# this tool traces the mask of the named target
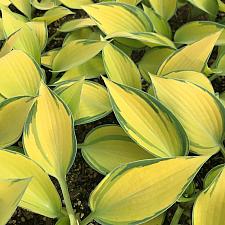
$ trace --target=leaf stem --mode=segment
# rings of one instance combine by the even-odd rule
[[[69,216],[70,221],[70,225],[79,225],[78,221],[75,215],[72,205],[68,189],[68,187],[66,182],[66,178],[62,178],[58,180],[60,181],[59,182],[63,195],[64,201],[66,206],[67,212]]]
[[[93,221],[93,213],[90,213],[85,219],[81,221],[80,225],[86,225],[91,222]]]
[[[170,224],[171,225],[178,225],[181,217],[184,211],[184,209],[178,205],[177,209]]]

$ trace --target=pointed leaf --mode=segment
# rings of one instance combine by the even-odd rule
[[[48,173],[56,178],[60,179],[65,176],[73,163],[76,151],[76,141],[74,132],[73,127],[73,121],[69,111],[65,106],[61,100],[56,96],[42,83],[41,84],[39,94],[36,102],[30,111],[29,116],[25,125],[24,136],[23,138],[25,150],[29,157],[34,160]]]
[[[52,66],[53,70],[58,72],[61,71],[65,71],[70,69],[76,66],[78,66],[86,62],[95,56],[103,49],[107,42],[103,41],[89,40],[76,40],[78,41],[73,41],[68,44],[60,50],[56,56],[53,61],[53,65]]]
[[[196,21],[188,23],[187,23],[179,28],[176,32],[174,38],[175,42],[178,43],[186,44],[190,44],[197,41],[201,40],[203,38],[208,36],[212,34],[220,31],[225,28],[225,26],[222,24],[217,23],[209,21]],[[216,43],[216,45],[225,45],[225,31],[223,31]],[[191,33],[190,31],[191,29]]]
[[[97,24],[102,31],[106,34],[108,35],[117,32],[143,32],[152,31],[152,28],[151,23],[149,19],[142,10],[134,6],[129,5],[120,3],[99,3],[101,4],[96,4],[85,6],[83,6],[83,8],[88,14]]]
[[[24,179],[4,180],[0,179],[0,194],[1,198],[0,213],[0,225],[5,225],[8,221],[16,209],[28,185],[31,179],[29,178],[28,179]]]
[[[20,137],[21,136],[24,124],[32,105],[34,101],[33,98],[29,97],[15,97],[6,100],[0,103],[0,148],[6,147],[11,145],[15,143]]]
[[[0,95],[4,96],[4,97],[8,98],[16,96],[36,96],[38,91],[42,74],[40,67],[26,54],[23,52],[18,50],[14,50],[9,53],[5,56],[0,59]]]
[[[225,205],[224,207],[225,197],[224,193],[225,185],[225,170],[223,167],[223,169],[220,173],[214,180],[209,187],[200,194],[197,199],[194,206],[193,215],[193,225],[223,225],[224,223],[224,217]]]
[[[200,87],[188,82],[169,79],[152,76],[152,81],[157,98],[164,104],[174,113],[176,117],[181,123],[185,129],[189,138],[191,146],[192,151],[198,154],[213,154],[220,150],[220,146],[224,138],[225,130],[224,125],[225,113],[225,109],[216,96],[201,88]]]
[[[92,193],[89,202],[90,207],[93,213],[93,217],[99,222],[103,224],[119,225],[120,224],[140,224],[146,222],[162,213],[173,204],[180,197],[194,177],[202,165],[209,157],[180,157],[182,158],[168,159],[144,160],[124,165],[116,169],[106,176],[103,180]],[[176,179],[171,179],[171,177],[176,177]]]
[[[221,34],[221,32],[217,32],[204,38],[199,41],[187,46],[180,50],[178,50],[165,61],[164,62],[161,66],[158,72],[158,74],[163,75],[172,72],[184,70],[192,70],[198,72],[202,72],[206,65],[208,59],[213,49],[213,48]]]
[[[103,52],[103,59],[107,75],[111,80],[116,82],[122,84],[134,87],[140,89],[141,89],[141,77],[138,69],[134,62],[123,52],[118,48],[114,45],[108,44],[104,47]]]
[[[22,0],[24,1],[18,0],[10,0],[11,3],[19,10],[25,15],[29,18],[31,18],[31,7],[30,0]]]
[[[106,79],[104,79],[109,92],[113,109],[116,116],[121,126],[128,134],[132,138],[142,147],[148,151],[152,154],[161,157],[167,157],[181,155],[186,155],[188,148],[188,141],[185,133],[182,127],[173,114],[169,111],[157,100],[143,91],[129,87],[118,85]]]
[[[0,153],[0,168],[1,172],[0,175],[0,179],[23,179],[28,177],[32,177],[32,179],[19,205],[19,206],[34,212],[51,218],[55,218],[61,216],[61,212],[62,208],[61,201],[56,189],[48,176],[37,164],[25,156],[21,154],[9,151],[1,150]]]

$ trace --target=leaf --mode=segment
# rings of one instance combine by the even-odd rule
[[[0,4],[2,4],[6,6],[9,6],[11,4],[10,0],[0,0]]]
[[[63,216],[65,217],[61,217],[57,222],[55,225],[70,225],[70,221],[68,216]]]
[[[47,52],[44,53],[41,58],[41,64],[46,67],[51,69],[52,68],[52,64],[55,57],[58,53],[59,51],[58,49],[55,49],[51,50]]]
[[[191,22],[187,23],[179,28],[176,32],[174,38],[175,42],[178,43],[186,44],[190,44],[197,41],[201,40],[201,39],[220,31],[225,28],[225,26],[222,24],[217,23],[209,21],[193,21],[195,22]],[[225,31],[222,31],[222,32],[216,43],[216,45],[224,45],[225,43]],[[191,33],[190,31],[191,29]]]
[[[110,97],[112,106],[117,119],[121,126],[134,141],[152,154],[159,157],[168,157],[172,156],[185,155],[188,149],[188,141],[185,132],[180,124],[170,111],[169,111],[157,100],[148,94],[140,90],[129,87],[116,84],[106,79],[104,79],[109,92]]]
[[[155,47],[157,48],[152,48],[147,50],[144,55],[138,63],[138,66],[141,73],[143,77],[146,81],[150,82],[149,73],[154,74],[156,74],[159,69],[161,65],[175,50],[173,49],[168,48],[164,47]]]
[[[74,1],[68,0],[60,0],[61,3],[70,8],[75,9],[82,9],[80,8],[84,5],[92,4],[94,2],[91,0],[78,0]]]
[[[182,71],[178,72],[173,72],[166,75],[163,77],[169,78],[182,80],[191,82],[205,89],[213,94],[214,94],[213,86],[212,85],[209,79],[203,74],[198,72],[192,71]]]
[[[158,72],[159,75],[164,75],[173,72],[184,70],[190,70],[198,72],[202,72],[206,65],[208,59],[213,49],[213,48],[221,34],[221,30],[220,32],[215,33],[204,38],[199,41],[187,46],[180,50],[178,50],[172,55],[164,61],[164,62],[161,66]]]
[[[29,0],[22,0],[24,1],[18,0],[10,0],[11,3],[19,10],[25,15],[29,18],[31,18],[31,5]]]
[[[2,19],[3,25],[5,36],[6,38],[10,36],[17,31],[23,27],[27,21],[27,19],[25,17],[15,13],[11,12],[10,10],[1,8],[2,15]]]
[[[142,10],[134,6],[129,5],[120,3],[112,3],[107,3],[93,4],[91,5],[83,6],[83,8],[87,13],[96,23],[99,28],[107,35],[117,32],[145,32],[152,31],[151,21],[149,19]]]
[[[89,27],[85,27],[87,28],[82,28],[74,31],[68,34],[67,35],[64,40],[63,45],[64,46],[73,41],[83,39],[95,40],[99,40],[100,42],[100,33],[94,31]]]
[[[132,5],[136,5],[142,0],[116,0],[116,2],[120,3],[124,3]]]
[[[111,80],[116,82],[122,84],[134,87],[140,89],[141,89],[142,85],[141,84],[141,77],[138,69],[134,62],[122,51],[114,45],[108,44],[104,47],[103,52],[103,60],[105,67],[107,75]]]
[[[40,63],[41,53],[41,49],[39,41],[35,31],[32,30],[29,26],[25,24],[15,35],[16,37],[17,35],[16,40],[14,44],[14,49],[19,50],[21,50],[28,54],[28,55],[32,57],[39,63]]]
[[[172,35],[172,33],[171,28],[169,24],[165,19],[161,17],[157,14],[150,8],[143,5],[144,11],[151,21],[153,26],[153,28],[155,32],[160,34],[170,39],[171,39]]]
[[[219,225],[223,225],[224,223],[224,212],[225,208],[224,204],[225,198],[224,192],[225,186],[225,170],[224,167],[220,174],[216,177],[209,187],[200,194],[197,199],[194,205],[193,214],[193,224],[196,225],[215,225],[213,224]]]
[[[36,32],[37,37],[39,41],[39,45],[41,49],[42,52],[45,48],[47,44],[48,38],[48,31],[47,26],[45,22],[41,22],[31,21],[33,22],[28,22],[27,25],[35,32]]]
[[[219,174],[220,174],[224,167],[224,164],[220,164],[222,165],[218,165],[212,168],[207,174],[204,179],[204,189],[208,188],[210,185]]]
[[[115,125],[106,125],[104,126],[100,126],[92,130],[86,137],[81,147],[82,154],[86,162],[93,168],[97,171],[105,175],[120,165],[123,164],[139,160],[153,158],[153,156],[148,152],[144,150],[132,141],[120,127]]]
[[[103,49],[107,42],[103,41],[91,40],[76,40],[78,41],[73,41],[71,42],[61,49],[55,57],[53,61],[53,65],[52,66],[53,70],[58,72],[62,71],[66,71],[76,66],[78,66],[86,62],[95,56]]]
[[[36,162],[49,174],[59,179],[64,178],[71,166],[74,160],[76,152],[76,140],[73,128],[73,120],[70,112],[65,106],[63,102],[47,88],[47,86],[41,83],[39,94],[36,102],[33,106],[30,112],[24,128],[24,134],[23,139],[25,150],[28,156]]]
[[[6,98],[18,96],[36,96],[38,91],[42,74],[40,67],[26,54],[19,50],[14,50],[9,53],[0,59],[0,94]]]
[[[162,214],[160,215],[155,218],[154,218],[149,221],[145,223],[142,224],[145,225],[162,225],[165,219],[165,214]]]
[[[34,99],[30,97],[15,97],[2,101],[0,104],[0,148],[6,147],[11,145],[15,143],[20,137],[21,136],[24,124],[32,105],[34,101]]]
[[[36,9],[43,10],[47,10],[51,9],[60,5],[62,3],[58,0],[40,0],[42,1],[36,0],[30,0],[30,1],[34,8],[35,7]]]
[[[0,40],[4,40],[5,38],[4,30],[3,25],[3,21],[1,17],[0,19]]]
[[[69,107],[72,112],[76,125],[88,123],[98,120],[104,117],[112,111],[109,99],[108,94],[104,87],[100,84],[88,81],[80,81],[74,81],[62,83],[61,85],[56,87],[54,91],[60,96]]]
[[[186,131],[190,141],[190,149],[194,152],[198,154],[213,154],[220,150],[220,147],[224,138],[224,130],[225,132],[224,123],[225,109],[218,99],[212,94],[204,89],[200,88],[200,87],[188,82],[169,79],[152,76],[152,81],[155,93],[155,94],[160,101],[173,112],[176,117],[181,123]]]
[[[72,80],[85,76],[85,79],[89,79],[96,78],[103,74],[105,74],[105,69],[103,63],[102,57],[100,56],[96,56],[86,62],[67,71],[55,84],[59,84],[61,82]]]
[[[152,47],[160,46],[169,47],[175,49],[177,49],[176,48],[173,42],[167,38],[159,34],[151,32],[143,32],[133,33],[123,32],[120,32],[116,33],[111,34],[113,35],[109,35],[105,38],[107,39],[112,38],[122,39],[124,41],[123,39],[129,39],[138,41],[147,46]],[[129,45],[130,44],[125,42],[125,44]]]
[[[59,29],[60,32],[71,32],[75,30],[87,27],[94,26],[96,25],[95,21],[91,20],[93,19],[88,18],[85,18],[81,19],[76,19],[68,21],[62,24],[62,25]]]
[[[54,22],[68,15],[70,15],[75,14],[72,11],[64,7],[60,6],[56,7],[55,7],[51,9],[50,9],[44,13],[44,15],[40,17],[36,17],[32,20],[35,21],[43,21],[47,23],[47,25],[49,25]]]
[[[0,179],[23,179],[28,177],[32,177],[32,179],[19,205],[19,206],[28,210],[51,218],[55,218],[61,216],[62,207],[60,198],[57,192],[55,187],[46,173],[34,162],[25,156],[21,154],[4,150],[0,150],[0,168],[1,172],[0,175]]]
[[[159,15],[166,20],[168,20],[175,14],[176,8],[177,0],[148,0],[155,12]]]
[[[206,12],[211,15],[216,17],[216,16],[218,12],[218,5],[217,1],[205,0],[188,0],[189,2],[198,8]]]
[[[203,164],[209,157],[182,157],[180,158],[168,159],[144,160],[124,165],[116,169],[106,176],[93,192],[90,197],[89,203],[94,219],[102,224],[111,224],[115,225],[124,224],[138,224],[143,223],[159,215],[176,202],[185,190]],[[171,177],[177,177],[171,180]]]
[[[8,221],[16,209],[28,185],[31,180],[30,178],[26,179],[22,179],[4,180],[0,179],[0,194],[1,198],[0,215],[0,225],[5,225]]]

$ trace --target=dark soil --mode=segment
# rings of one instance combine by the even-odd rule
[[[89,214],[90,210],[88,206],[88,200],[91,192],[104,177],[88,166],[82,157],[78,148],[78,150],[75,162],[68,175],[68,179],[69,189],[73,205],[76,210],[76,212],[80,214],[81,218],[85,217]],[[9,222],[8,225],[16,224],[21,225],[52,225],[56,223],[56,221],[48,218],[37,215],[22,209],[18,208]],[[208,20],[206,13],[193,11],[193,6],[187,5],[178,10],[175,16],[169,21],[174,32],[182,25],[189,21],[198,20]],[[84,125],[76,126],[76,134],[78,143],[82,143],[87,133],[97,126],[104,124],[108,124],[117,123],[113,113],[96,122]],[[201,170],[195,179],[196,189],[202,190],[203,186],[203,179],[208,171],[216,165],[224,163],[224,159],[220,153],[210,159]],[[56,22],[49,26],[49,36],[53,35],[58,27],[64,22],[71,19],[76,18],[86,17],[86,15],[83,11],[77,10],[73,11],[77,14],[68,16]],[[62,45],[65,34],[61,34],[55,37],[48,45],[46,51],[52,49],[63,46]],[[186,210],[181,219],[180,224],[183,225],[191,225],[191,213],[192,203]],[[213,84],[216,92],[220,92],[225,91],[225,79],[221,77],[215,80]],[[165,220],[164,225],[169,225],[172,218],[177,207],[176,203],[171,209],[169,209]],[[133,52],[132,57],[136,63],[144,55],[144,50]],[[58,183],[52,177],[52,179],[61,195],[61,192]],[[36,16],[41,16],[43,12],[36,10]],[[218,20],[222,19],[224,15],[219,13]],[[46,70],[49,81],[51,74]],[[95,81],[102,83],[101,79],[95,79]],[[91,224],[99,224],[94,222]],[[146,86],[145,82],[143,86]],[[213,60],[214,56],[211,60]]]

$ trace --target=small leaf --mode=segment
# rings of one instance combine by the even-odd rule
[[[60,198],[55,187],[46,173],[34,162],[25,156],[21,154],[4,150],[0,150],[0,168],[1,172],[0,175],[0,179],[23,179],[28,177],[32,177],[32,179],[19,205],[21,207],[31,211],[51,218],[55,218],[61,216],[62,207]]]
[[[62,3],[58,0],[30,0],[30,1],[34,8],[35,7],[36,9],[43,10],[47,10],[51,9],[60,5]]]
[[[35,160],[47,173],[59,179],[65,177],[73,162],[75,157],[76,151],[76,140],[73,128],[73,122],[72,117],[68,109],[64,106],[63,102],[48,89],[47,86],[42,83],[41,84],[38,97],[29,114],[24,130],[24,135],[23,139],[25,150],[27,154],[30,158]]]
[[[31,18],[31,7],[30,0],[22,0],[24,1],[18,0],[10,0],[11,3],[19,10],[25,15],[29,18]]]
[[[126,131],[129,136],[133,139],[142,147],[148,151],[152,154],[159,157],[167,157],[181,155],[186,155],[188,148],[188,141],[185,133],[182,127],[173,114],[169,111],[157,100],[148,94],[140,90],[136,89],[126,86],[118,85],[106,79],[104,79],[109,92],[112,106],[115,114],[122,128]]]
[[[116,169],[106,176],[103,180],[92,193],[90,197],[89,203],[94,219],[102,224],[109,224],[113,225],[126,224],[140,224],[148,221],[164,212],[168,208],[180,197],[206,160],[209,158],[207,157],[180,157],[182,158],[168,159],[144,160],[124,165]],[[177,177],[171,180],[171,178]]]
[[[78,41],[73,41],[71,42],[61,49],[55,57],[53,61],[53,65],[52,66],[53,70],[58,72],[62,71],[66,71],[76,66],[78,66],[86,62],[95,56],[103,49],[107,42],[103,41],[89,40],[76,40]]]
[[[140,89],[141,89],[141,77],[138,69],[134,62],[123,52],[118,48],[114,45],[108,44],[104,47],[103,52],[103,59],[107,75],[111,80],[116,82],[122,84],[134,87]]]
[[[6,147],[11,145],[15,143],[20,137],[21,136],[25,121],[27,117],[32,105],[34,101],[33,98],[29,97],[14,97],[1,102],[0,105],[0,148]]]
[[[152,76],[152,81],[155,93],[158,99],[173,112],[176,117],[181,123],[186,131],[190,141],[190,147],[192,151],[198,154],[213,154],[220,150],[220,147],[224,138],[225,131],[224,124],[225,114],[225,110],[223,106],[217,98],[212,94],[204,89],[200,88],[200,87],[188,82],[175,80],[171,79],[161,78],[156,76]]]
[[[169,20],[174,14],[176,10],[176,6],[177,2],[176,0],[148,0],[155,12],[159,15],[166,20]]]
[[[83,18],[85,19],[76,19],[68,21],[63,24],[62,25],[59,29],[60,32],[71,32],[75,30],[87,27],[88,27],[92,26],[91,27],[96,25],[95,21],[91,20],[93,19],[87,18]]]
[[[131,162],[139,160],[153,158],[151,154],[144,150],[132,141],[123,130],[123,129],[118,126],[114,125],[104,125],[106,126],[101,126],[94,129],[86,136],[84,142],[81,146],[82,154],[87,163],[93,168],[104,175],[105,175],[117,167],[122,164]]]
[[[76,125],[83,124],[92,122],[100,119],[104,117],[110,113],[112,109],[110,103],[107,91],[103,86],[97,83],[92,82],[88,81],[72,81],[63,83],[59,86],[56,87],[55,91],[65,102],[69,107],[74,117]]]
[[[0,225],[5,225],[8,221],[16,209],[28,185],[31,180],[30,178],[26,179],[22,179],[4,180],[0,179],[0,194],[1,198],[0,213]]]

